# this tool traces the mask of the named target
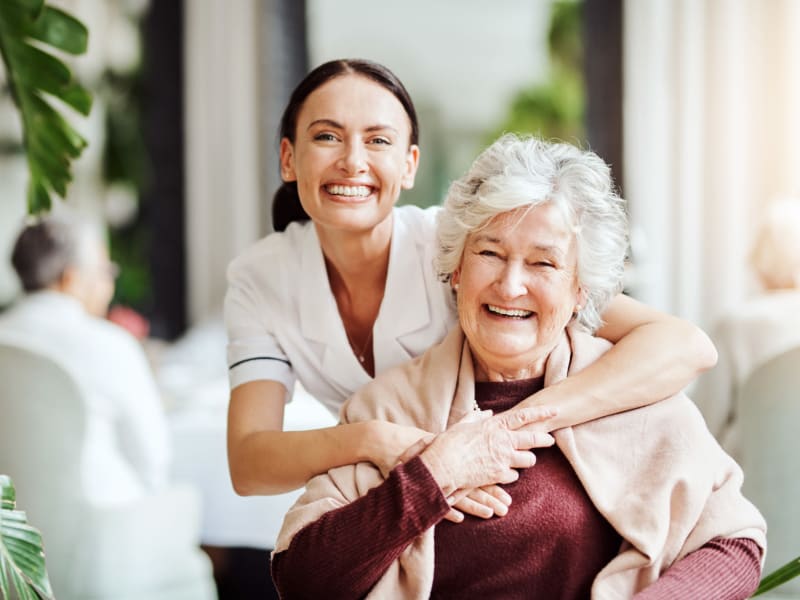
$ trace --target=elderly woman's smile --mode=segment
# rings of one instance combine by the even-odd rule
[[[518,209],[498,215],[485,226],[468,237],[460,265],[453,275],[452,281],[457,288],[458,306],[461,324],[474,355],[477,379],[499,380],[537,377],[543,373],[544,361],[579,304],[580,295],[576,272],[576,256],[575,237],[561,210],[550,201],[537,206]]]

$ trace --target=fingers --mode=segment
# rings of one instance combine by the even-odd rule
[[[418,440],[415,444],[411,445],[398,459],[398,464],[407,462],[416,456],[426,448],[430,444],[434,437],[432,434],[430,435],[424,436]]]
[[[542,423],[556,416],[557,412],[554,408],[543,406],[545,407],[536,406],[511,409],[496,416],[506,428],[510,430],[516,430],[528,425],[536,423]]]
[[[511,497],[503,490],[497,486],[486,486],[487,489],[481,488],[476,488],[470,491],[468,495],[455,504],[454,506],[464,513],[472,515],[476,517],[487,519],[496,515],[503,516],[508,513],[508,506],[511,501]]]
[[[469,423],[481,421],[489,418],[493,416],[493,410],[481,410],[479,411],[470,411],[460,419],[457,423]]]
[[[446,516],[445,514],[445,519],[454,523],[461,523],[464,519],[464,515],[458,510],[452,507]]]
[[[520,430],[509,432],[512,437],[515,449],[520,450],[525,450],[537,448],[551,447],[555,442],[553,436],[547,433],[539,431]]]

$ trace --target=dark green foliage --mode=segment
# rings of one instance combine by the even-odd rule
[[[48,46],[69,54],[81,54],[86,51],[88,32],[82,23],[62,11],[45,4],[43,0],[3,0],[0,4],[0,52],[5,68],[10,93],[19,110],[22,121],[23,140],[30,176],[27,195],[28,212],[35,213],[48,210],[51,205],[50,194],[54,192],[63,198],[72,179],[71,164],[86,146],[86,142],[67,122],[54,104],[54,99],[84,115],[89,115],[92,102],[91,95],[75,81],[69,69],[57,58],[42,48]]]

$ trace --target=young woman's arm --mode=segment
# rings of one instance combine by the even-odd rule
[[[369,460],[387,471],[391,469],[400,455],[427,433],[421,430],[379,421],[371,421],[306,431],[283,431],[283,414],[286,389],[277,381],[258,380],[239,385],[232,390],[228,415],[228,432],[227,436],[229,467],[234,490],[241,495],[267,495],[283,493],[303,486],[313,476],[338,466]]]
[[[717,359],[716,349],[706,334],[690,322],[658,311],[624,295],[618,295],[603,315],[605,324],[596,334],[616,344],[598,360],[580,372],[544,389],[518,406],[536,405],[558,407],[558,414],[550,422],[553,429],[574,425],[619,412],[650,404],[679,392],[702,372],[714,366]]]

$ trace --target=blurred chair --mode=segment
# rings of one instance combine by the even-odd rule
[[[738,411],[741,421],[741,461],[745,476],[743,492],[764,514],[768,527],[768,547],[765,570],[765,575],[800,555],[800,471],[797,466],[797,459],[800,454],[800,348],[795,348],[778,356],[755,369],[746,381],[738,398]],[[800,598],[800,578],[796,578],[770,593],[769,598]]]
[[[103,507],[92,501],[82,483],[82,456],[91,450],[84,442],[88,421],[80,388],[63,367],[21,341],[2,339],[0,348],[0,471],[13,479],[17,492],[18,508],[26,512],[30,523],[42,531],[47,567],[56,597],[60,600],[210,600],[216,598],[210,562],[199,548],[200,505],[196,492],[189,487],[172,487],[129,503]]]

